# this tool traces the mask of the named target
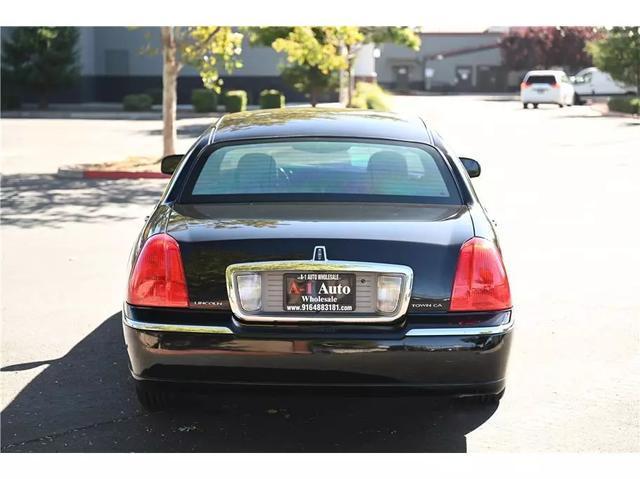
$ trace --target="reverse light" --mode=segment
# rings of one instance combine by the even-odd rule
[[[397,308],[400,297],[402,285],[402,277],[398,276],[384,275],[379,275],[377,279],[377,310],[384,313],[393,313]]]
[[[188,296],[186,282],[179,246],[175,239],[166,234],[157,234],[149,238],[144,245],[138,257],[129,281],[127,300],[129,304],[140,306],[152,306],[184,308],[188,308]]]
[[[240,304],[243,310],[250,312],[258,311],[261,307],[261,275],[257,273],[248,273],[246,274],[239,274],[236,276],[236,280]]]
[[[500,253],[494,243],[483,238],[476,237],[469,240],[462,245],[460,252],[454,280],[450,311],[490,311],[510,308],[512,304],[508,279]]]

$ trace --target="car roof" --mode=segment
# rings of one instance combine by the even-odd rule
[[[433,144],[432,136],[420,117],[368,110],[329,108],[295,108],[288,108],[250,111],[225,115],[220,119],[212,133],[210,141],[214,142],[268,138],[305,137],[336,137],[382,139],[408,141]]]
[[[532,70],[527,73],[527,76],[536,75],[560,75],[564,74],[564,71],[560,70]]]
[[[587,67],[589,68],[585,68],[576,73],[576,75],[580,75],[591,72],[599,71],[600,70],[596,67]]]

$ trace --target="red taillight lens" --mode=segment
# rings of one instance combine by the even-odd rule
[[[138,257],[129,281],[127,302],[133,305],[142,306],[154,306],[188,308],[188,296],[183,266],[179,246],[175,239],[166,234],[159,234],[150,237],[144,245]]]
[[[460,252],[454,281],[450,311],[490,311],[510,308],[512,304],[508,280],[500,253],[493,243],[483,238],[473,238],[463,244]]]
[[[560,88],[560,87],[559,83],[554,83],[550,85],[554,88]]]
[[[529,87],[530,85],[529,86],[526,82],[522,82],[520,86],[522,88],[520,89],[525,89]]]

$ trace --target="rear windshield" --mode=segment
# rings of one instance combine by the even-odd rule
[[[530,85],[531,84],[547,84],[554,85],[556,84],[556,80],[554,76],[552,75],[533,75],[528,77],[526,84]]]
[[[437,150],[428,146],[394,142],[315,140],[294,141],[266,141],[251,143],[233,144],[217,148],[201,161],[187,184],[183,202],[231,201],[240,196],[256,200],[289,200],[295,197],[318,200],[342,199],[408,201],[461,204],[450,172]]]

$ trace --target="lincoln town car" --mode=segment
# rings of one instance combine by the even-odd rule
[[[162,196],[142,228],[131,253],[127,292],[123,307],[123,326],[130,366],[140,403],[149,410],[168,407],[180,393],[198,388],[211,394],[219,387],[248,387],[410,390],[496,402],[502,397],[514,324],[510,288],[494,226],[476,196],[470,178],[480,175],[480,163],[470,158],[458,157],[427,119],[382,112],[323,108],[291,108],[224,115],[201,135],[186,154],[165,157],[160,168],[171,177]]]

